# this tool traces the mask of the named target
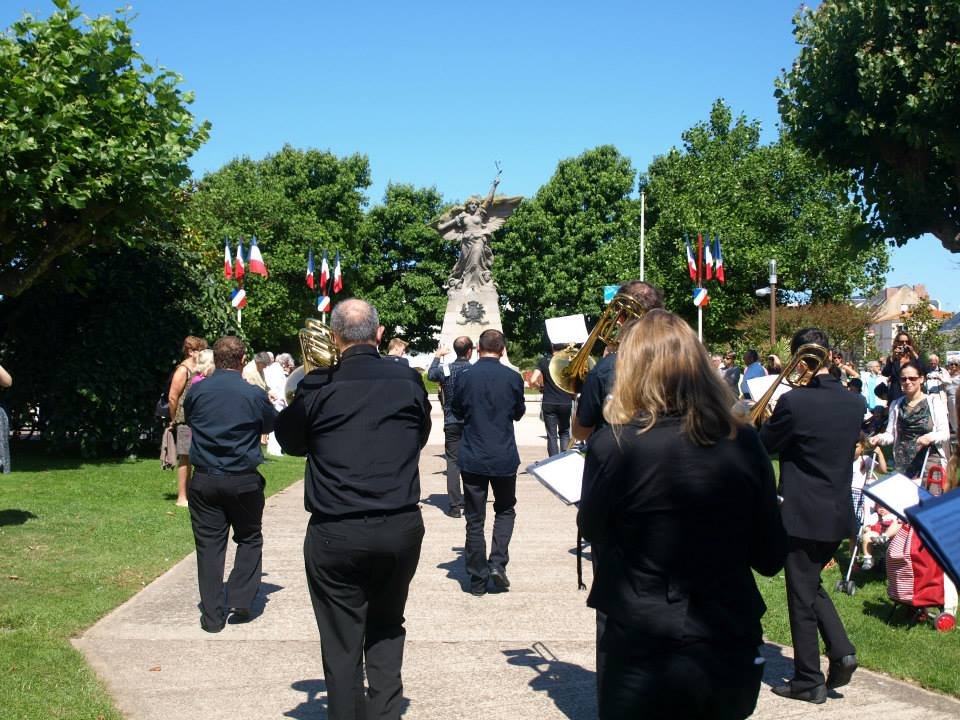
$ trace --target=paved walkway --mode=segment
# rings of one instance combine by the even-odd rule
[[[436,428],[422,456],[423,513],[427,529],[421,559],[407,608],[407,642],[404,669],[406,717],[418,720],[449,720],[480,717],[588,720],[596,717],[593,614],[585,605],[585,594],[575,589],[575,509],[565,506],[528,475],[518,480],[518,517],[511,549],[511,591],[477,598],[462,591],[466,580],[461,555],[464,536],[463,521],[446,518],[440,417],[435,417]],[[326,718],[319,641],[305,583],[302,561],[302,542],[307,519],[302,503],[302,483],[269,499],[265,515],[264,579],[254,611],[262,613],[248,624],[229,625],[217,636],[201,632],[198,622],[195,558],[191,555],[74,641],[107,684],[122,712],[132,720],[167,719],[174,717],[241,720]],[[790,675],[789,649],[768,645],[765,651],[768,661],[756,718],[952,718],[960,717],[960,703],[860,669],[851,684],[822,706],[780,700],[767,687]],[[542,456],[538,405],[534,405],[518,427],[524,465]]]

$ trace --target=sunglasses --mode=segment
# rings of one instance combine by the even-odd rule
[[[901,376],[901,381],[904,382],[916,382],[920,380],[920,376]]]

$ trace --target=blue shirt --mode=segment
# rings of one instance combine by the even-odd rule
[[[741,393],[747,398],[751,398],[748,381],[755,378],[767,376],[767,372],[761,363],[758,361],[751,364],[744,370],[740,384]]]
[[[193,465],[215,473],[238,474],[252,472],[264,461],[260,447],[260,436],[271,431],[277,414],[263,389],[247,383],[238,371],[218,369],[209,377],[191,387],[184,402],[185,419],[192,432],[190,460]]]
[[[503,365],[497,357],[481,357],[475,364],[467,368],[457,377],[452,405],[453,414],[463,419],[464,428],[458,456],[460,470],[482,475],[501,477],[515,475],[520,461],[515,439],[513,422],[522,418],[525,412],[523,381],[518,373]]]

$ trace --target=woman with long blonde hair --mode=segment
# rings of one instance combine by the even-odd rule
[[[757,651],[762,642],[761,616],[766,611],[751,570],[771,577],[783,567],[787,540],[780,518],[771,463],[753,428],[740,423],[730,412],[735,400],[690,327],[681,318],[660,309],[625,327],[617,354],[616,379],[604,413],[610,425],[590,437],[578,523],[584,537],[592,541],[596,565],[588,604],[607,616],[599,643],[604,665],[598,668],[599,718],[747,718],[755,707],[763,670]]]

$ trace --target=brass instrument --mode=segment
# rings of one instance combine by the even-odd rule
[[[598,339],[608,346],[617,347],[620,326],[617,322],[621,315],[625,315],[632,320],[642,318],[646,311],[637,299],[627,293],[618,293],[611,301],[583,345],[579,348],[573,343],[563,350],[553,355],[549,365],[549,373],[554,383],[562,390],[572,395],[576,394],[586,375],[596,363],[591,353]]]
[[[750,409],[749,414],[749,420],[757,429],[772,416],[772,409],[770,402],[778,387],[784,382],[792,388],[806,386],[819,371],[830,362],[830,353],[828,349],[816,343],[810,343],[800,346],[786,364],[775,381]]]
[[[309,317],[298,334],[303,360],[303,364],[291,372],[285,383],[285,394],[288,404],[292,401],[297,388],[305,375],[318,367],[330,367],[339,361],[340,354],[329,327],[318,320]]]

